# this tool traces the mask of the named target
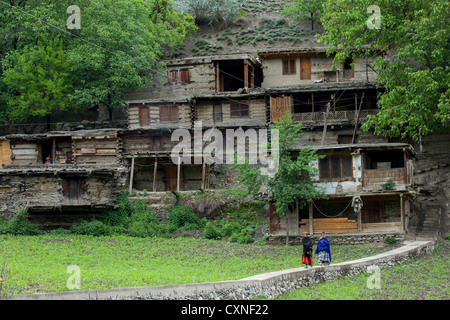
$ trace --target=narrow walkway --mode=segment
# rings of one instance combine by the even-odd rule
[[[405,241],[403,246],[390,251],[373,256],[351,261],[334,264],[327,266],[315,266],[307,269],[303,267],[262,274],[253,276],[238,280],[188,284],[102,290],[92,290],[50,293],[22,295],[3,297],[4,300],[107,300],[165,300],[170,299],[189,300],[194,299],[219,300],[249,299],[261,295],[271,298],[301,287],[326,281],[334,280],[343,276],[351,276],[367,272],[369,267],[375,266],[382,268],[404,263],[409,260],[429,254],[434,250],[435,242],[431,241]]]

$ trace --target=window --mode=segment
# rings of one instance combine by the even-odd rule
[[[295,75],[296,73],[296,59],[285,59],[281,62],[283,62],[283,75]]]
[[[347,58],[349,59],[346,59],[343,65],[343,77],[346,78],[353,78],[354,76],[354,70],[352,67],[353,60],[351,58]]]
[[[352,172],[352,161],[351,156],[334,156],[332,157],[324,158],[319,160],[319,174],[320,180],[338,180],[351,178],[353,177]]]
[[[179,83],[189,83],[190,81],[189,69],[182,69],[180,70],[172,70],[168,71],[168,81],[170,84]]]
[[[231,117],[249,117],[249,105],[247,104],[241,104],[237,103],[239,104],[232,104],[231,107]]]
[[[150,149],[154,151],[160,151],[164,149],[164,140],[162,136],[151,136],[150,139]]]
[[[176,122],[179,120],[178,117],[178,106],[160,106],[160,121],[163,122]]]

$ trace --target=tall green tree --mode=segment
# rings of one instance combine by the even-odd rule
[[[286,217],[286,224],[288,227],[287,220],[287,213],[298,204],[299,209],[303,208],[309,203],[310,199],[324,198],[325,194],[323,189],[319,187],[313,182],[318,176],[318,169],[312,165],[319,157],[315,151],[309,147],[296,147],[303,135],[301,123],[295,124],[290,113],[288,112],[279,121],[275,123],[271,130],[278,130],[279,140],[279,157],[278,170],[274,176],[268,176],[262,175],[258,169],[248,163],[234,165],[233,168],[237,170],[237,181],[241,184],[248,188],[249,192],[254,195],[260,192],[265,188],[268,188],[276,208],[276,213],[281,217]],[[289,229],[287,228],[286,232],[286,244],[288,244],[289,238]]]
[[[160,61],[163,56],[170,53],[177,47],[181,46],[185,38],[196,30],[193,17],[175,12],[171,0],[78,0],[76,4],[80,9],[80,29],[70,29],[67,25],[72,13],[67,13],[67,8],[74,4],[72,0],[55,1],[47,0],[2,1],[0,3],[0,38],[2,42],[0,49],[0,60],[17,52],[36,49],[39,40],[43,35],[50,41],[60,37],[64,53],[70,66],[69,80],[74,90],[67,96],[71,107],[80,107],[103,104],[108,107],[111,116],[114,110],[123,106],[124,92],[141,88],[151,83],[154,74],[163,70],[164,66]],[[0,88],[10,94],[12,88],[0,84]],[[5,85],[3,73],[1,80]]]
[[[286,4],[283,8],[283,12],[284,14],[292,17],[297,20],[303,20],[308,14],[311,21],[311,30],[314,30],[314,21],[320,21],[322,9],[322,6],[325,0],[292,0]]]
[[[18,50],[11,53],[4,61],[4,74],[3,81],[11,92],[8,102],[9,117],[13,120],[17,121],[21,121],[34,116],[46,116],[58,110],[66,110],[69,106],[69,95],[72,91],[72,86],[69,77],[70,66],[63,49],[61,40],[57,38],[53,41],[44,39],[39,41],[36,46],[28,46],[21,52]]]
[[[364,131],[373,130],[377,133],[392,137],[420,139],[419,137],[450,129],[449,82],[450,33],[448,21],[450,14],[450,5],[449,1],[433,0],[426,1],[414,0],[325,0],[321,21],[325,30],[324,34],[318,36],[319,41],[329,45],[329,53],[336,52],[335,61],[340,63],[347,57],[352,56],[374,54],[378,55],[373,64],[374,68],[378,70],[378,86],[384,88],[378,100],[380,111],[377,116],[371,116],[363,126]],[[371,5],[378,5],[379,15],[369,9]],[[373,26],[378,18],[379,28]]]

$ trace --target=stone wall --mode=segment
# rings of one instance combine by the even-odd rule
[[[331,245],[353,245],[360,244],[379,243],[383,242],[386,237],[394,238],[399,241],[404,239],[404,233],[391,233],[381,232],[379,233],[353,233],[344,235],[340,234],[330,235],[332,234],[326,235]],[[270,236],[268,240],[269,244],[274,245],[286,245],[286,236]],[[297,236],[289,236],[289,245],[301,245],[302,241],[302,234]],[[321,236],[317,234],[310,237],[315,245]]]

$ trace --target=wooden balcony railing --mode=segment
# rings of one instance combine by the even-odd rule
[[[348,110],[344,111],[330,111],[327,116],[327,120],[334,120],[351,121],[356,120],[358,115],[358,111],[352,110]],[[307,113],[293,113],[294,122],[303,122],[312,121],[319,122],[324,121],[325,112],[311,112]],[[378,113],[379,109],[373,109],[369,110],[362,110],[359,117],[360,119],[364,119],[368,117],[368,115],[374,115]]]

